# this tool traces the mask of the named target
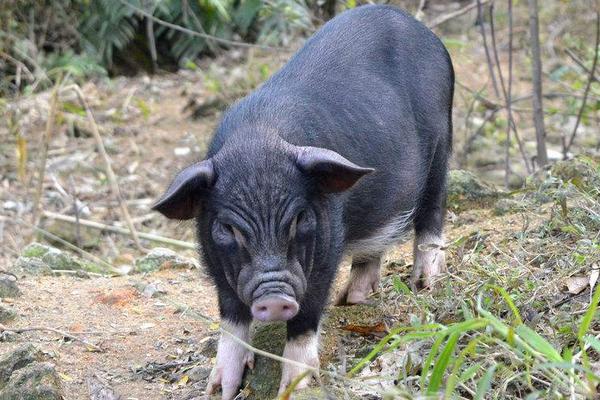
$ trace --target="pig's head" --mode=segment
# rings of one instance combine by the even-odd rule
[[[374,170],[355,165],[334,151],[321,148],[295,146],[279,139],[240,146],[225,146],[212,157],[187,167],[177,175],[165,193],[153,208],[169,218],[182,220],[197,218],[199,238],[203,255],[210,272],[217,280],[226,281],[242,302],[249,307],[254,318],[265,321],[274,320],[289,320],[297,314],[306,292],[308,279],[320,266],[320,259],[331,256],[332,249],[340,250],[343,238],[339,203],[331,200],[354,185],[361,177]]]

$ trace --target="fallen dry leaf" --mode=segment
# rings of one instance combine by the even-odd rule
[[[590,281],[590,277],[580,276],[573,276],[566,279],[565,284],[567,288],[568,293],[573,294],[578,294],[587,288]]]
[[[342,327],[341,329],[352,332],[357,333],[361,335],[368,336],[366,335],[384,336],[387,332],[387,328],[384,322],[379,322],[374,325],[358,325],[350,324]]]

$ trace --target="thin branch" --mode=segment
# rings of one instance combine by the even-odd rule
[[[513,116],[510,108],[511,104],[506,87],[499,59],[496,40],[494,21],[494,3],[492,2],[489,9],[490,17],[490,29],[493,54],[498,71],[499,79],[505,101],[505,106],[507,110],[507,116],[508,124],[507,131],[508,133],[506,138],[508,145],[510,141],[510,133],[509,128],[513,130],[521,154],[528,174],[531,174],[528,157],[521,142]],[[509,3],[510,8],[509,17],[510,30],[509,28],[509,79],[512,80],[512,37],[513,33],[512,24],[512,0]]]
[[[510,148],[511,140],[510,142],[511,125],[510,121],[513,120],[511,107],[512,85],[512,80],[513,76],[512,65],[513,33],[513,19],[512,8],[513,4],[512,0],[508,0],[508,21],[509,27],[508,50],[508,55],[509,59],[508,64],[508,78],[506,96],[506,100],[507,120],[508,122],[506,132],[505,155],[505,187],[509,189],[509,180],[511,171],[510,164]]]
[[[424,15],[424,9],[426,8],[427,4],[427,0],[420,0],[417,10],[414,17],[418,20],[421,21],[422,21]]]
[[[70,333],[53,328],[47,327],[38,327],[14,328],[10,328],[0,324],[0,333],[5,332],[12,332],[18,334],[27,332],[38,331],[46,331],[51,332],[81,343],[87,346],[88,348],[97,352],[103,352],[103,349],[98,346],[93,344]]]
[[[482,38],[485,52],[488,69],[493,84],[494,92],[498,99],[500,95],[492,61],[487,41],[487,37],[483,20],[484,20],[481,0],[477,0],[478,12],[478,16],[480,31]]]
[[[577,133],[583,114],[585,108],[591,85],[594,79],[596,67],[597,65],[599,52],[600,38],[600,13],[598,10],[596,13],[596,33],[595,40],[594,57],[593,62],[585,89],[581,107],[577,116],[576,122],[572,133],[569,140],[565,146],[563,146],[563,158],[566,159],[569,151],[576,137]]]
[[[460,9],[450,13],[442,15],[438,17],[426,24],[430,29],[434,28],[446,22],[451,19],[458,17],[470,11],[478,6],[479,1],[474,1],[466,6]],[[493,0],[482,0],[480,3],[483,5],[491,2]]]
[[[196,244],[192,243],[164,237],[157,235],[142,232],[138,232],[138,237],[148,240],[193,250],[197,249]],[[79,218],[78,223],[81,225],[89,228],[112,232],[124,235],[130,235],[131,233],[128,229],[85,219]],[[54,219],[73,224],[77,223],[77,218],[65,215],[48,211],[44,211],[42,216],[49,218]]]
[[[259,48],[269,50],[283,50],[282,48],[263,45],[258,45],[247,43],[230,40],[199,32],[174,24],[168,22],[154,16],[146,11],[135,6],[124,0],[118,0],[123,4],[132,9],[142,16],[147,18],[159,24],[167,27],[190,35],[212,40],[219,43],[232,46],[251,48]]]
[[[565,51],[568,56],[581,68],[587,73],[590,74],[590,68],[586,67],[584,63],[571,49],[567,48],[566,47]],[[595,82],[600,82],[599,78],[594,75],[596,74],[591,74],[592,78]]]
[[[59,80],[54,86],[51,94],[50,103],[50,107],[46,123],[46,127],[42,137],[42,149],[40,157],[40,163],[38,169],[38,178],[32,209],[32,226],[38,226],[41,200],[43,189],[49,144],[54,130],[55,124],[58,100],[58,92],[63,80]]]
[[[544,124],[542,86],[542,70],[541,55],[539,37],[539,29],[538,6],[537,0],[528,0],[530,19],[530,38],[532,54],[532,68],[533,98],[532,102],[533,108],[533,117],[536,135],[537,163],[540,167],[544,167],[548,163],[548,159],[546,147],[546,134]]]
[[[63,89],[66,91],[70,89],[76,93],[82,105],[86,111],[86,115],[90,123],[92,133],[96,141],[98,149],[104,161],[108,180],[111,187],[111,190],[118,200],[123,216],[127,224],[133,240],[137,248],[141,251],[145,251],[144,247],[141,244],[136,230],[131,218],[126,204],[123,199],[116,177],[111,166],[111,161],[105,149],[103,141],[91,110],[79,86],[77,85],[71,85]]]

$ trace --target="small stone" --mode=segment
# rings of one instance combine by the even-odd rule
[[[162,269],[187,268],[199,268],[198,264],[195,260],[179,256],[177,253],[172,250],[165,248],[159,248],[161,247],[152,249],[144,258],[136,260],[135,264],[136,266],[136,272],[150,272]]]
[[[494,206],[493,213],[494,215],[499,216],[524,210],[525,206],[524,203],[516,200],[507,198],[504,198],[497,201]]]
[[[54,364],[43,362],[37,362],[26,366],[14,372],[6,386],[0,392],[0,400],[60,400],[64,399],[62,392],[60,377],[56,371]]]
[[[157,297],[161,295],[166,294],[166,291],[160,287],[160,282],[155,282],[149,284],[145,286],[142,292],[142,296],[146,297],[147,298]]]
[[[25,366],[41,359],[42,355],[40,351],[36,347],[31,344],[24,344],[0,358],[0,388],[2,388],[9,380],[13,372]]]
[[[17,315],[17,314],[13,309],[0,304],[0,323],[3,323],[11,321],[15,319]]]
[[[186,373],[188,374],[190,382],[199,382],[207,380],[209,376],[211,371],[211,367],[209,366],[201,366],[199,365],[194,367]]]
[[[13,275],[5,274],[0,274],[0,298],[4,298],[6,297],[13,298],[21,296],[21,292],[17,285],[17,279]]]

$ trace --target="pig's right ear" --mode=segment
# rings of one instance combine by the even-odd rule
[[[200,198],[213,186],[215,178],[214,166],[211,158],[187,167],[178,174],[176,176],[165,193],[152,207],[152,209],[161,213],[171,219],[187,220],[198,216],[200,209]]]
[[[361,167],[353,163],[334,151],[323,148],[306,146],[299,148],[296,161],[300,170],[316,178],[320,189],[326,192],[341,192],[350,188],[362,177],[367,174],[374,172],[374,169]]]

